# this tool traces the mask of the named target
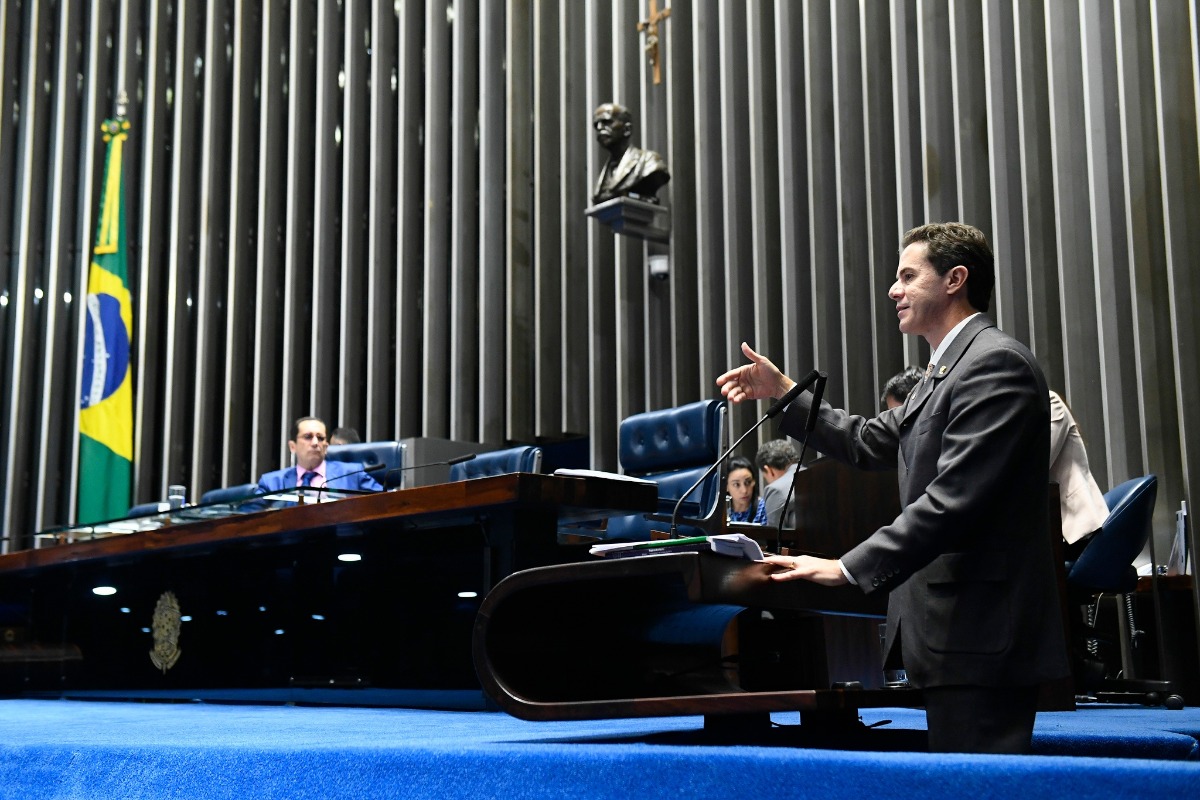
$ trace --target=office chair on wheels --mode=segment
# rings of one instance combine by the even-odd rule
[[[1146,545],[1151,534],[1151,522],[1157,491],[1157,476],[1149,475],[1124,482],[1104,494],[1110,513],[1102,526],[1075,561],[1066,564],[1068,593],[1073,607],[1086,609],[1077,621],[1082,630],[1076,631],[1074,652],[1076,693],[1103,702],[1161,705],[1174,709],[1183,708],[1183,700],[1169,681],[1140,679],[1135,676],[1133,653],[1143,632],[1137,629],[1133,614],[1132,593],[1136,590],[1138,577],[1133,562]],[[1115,594],[1118,611],[1120,669],[1115,676],[1102,659],[1113,646],[1095,629],[1099,598],[1104,594]]]

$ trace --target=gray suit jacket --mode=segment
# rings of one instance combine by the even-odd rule
[[[899,469],[901,515],[843,556],[842,563],[865,592],[890,591],[885,652],[888,667],[903,666],[914,685],[1026,686],[1066,676],[1069,671],[1047,521],[1049,438],[1048,395],[1044,377],[1032,353],[981,315],[971,320],[958,335],[926,384],[919,385],[902,406],[868,420],[822,404],[810,444],[832,457],[866,469]],[[794,436],[802,432],[812,395],[806,392],[787,411],[782,430]]]
[[[762,497],[765,504],[767,516],[767,526],[795,529],[795,507],[796,499],[794,495],[788,505],[787,517],[781,527],[780,518],[786,498],[795,477],[797,465],[793,464],[787,469],[783,475],[763,488]]]

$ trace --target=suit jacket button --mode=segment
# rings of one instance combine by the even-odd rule
[[[872,586],[877,588],[880,584],[880,578],[877,577],[872,580]]]

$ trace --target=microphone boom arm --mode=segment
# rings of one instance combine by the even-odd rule
[[[757,422],[737,439],[686,491],[682,493],[675,506],[670,518],[670,538],[677,538],[678,517],[683,501],[712,474],[737,447],[752,433],[768,420],[781,412],[805,390],[821,377],[821,373],[814,368],[802,381],[798,383],[781,398],[777,400]]]

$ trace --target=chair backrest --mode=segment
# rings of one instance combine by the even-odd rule
[[[169,509],[169,503],[162,501],[139,504],[132,507],[127,511],[126,518],[133,518],[153,515]]]
[[[1098,591],[1131,591],[1136,587],[1137,575],[1131,564],[1145,547],[1152,530],[1151,524],[1157,491],[1157,476],[1149,475],[1127,481],[1115,487],[1104,495],[1110,512],[1100,531],[1094,535],[1076,561],[1069,566],[1068,581],[1072,586]]]
[[[481,453],[471,460],[452,465],[448,479],[452,482],[491,476],[521,472],[536,473],[541,470],[542,450],[536,446],[520,446],[507,449]]]
[[[630,416],[620,423],[617,454],[625,474],[655,481],[658,485],[658,513],[671,514],[681,497],[719,457],[724,448],[726,405],[723,400],[704,400],[678,407],[646,412]],[[704,518],[716,507],[720,490],[720,470],[715,470],[680,506],[680,517]],[[605,532],[608,539],[645,540],[650,538],[650,523],[640,515],[611,519]]]
[[[201,504],[216,503],[226,503],[244,499],[253,496],[257,487],[257,483],[245,483],[233,486],[213,489],[203,493],[200,500]]]
[[[404,451],[402,443],[395,440],[383,440],[379,441],[332,445],[326,451],[326,460],[361,463],[366,467],[376,464],[386,464],[386,470],[374,473],[373,477],[387,489],[400,485],[404,474],[401,470]]]

